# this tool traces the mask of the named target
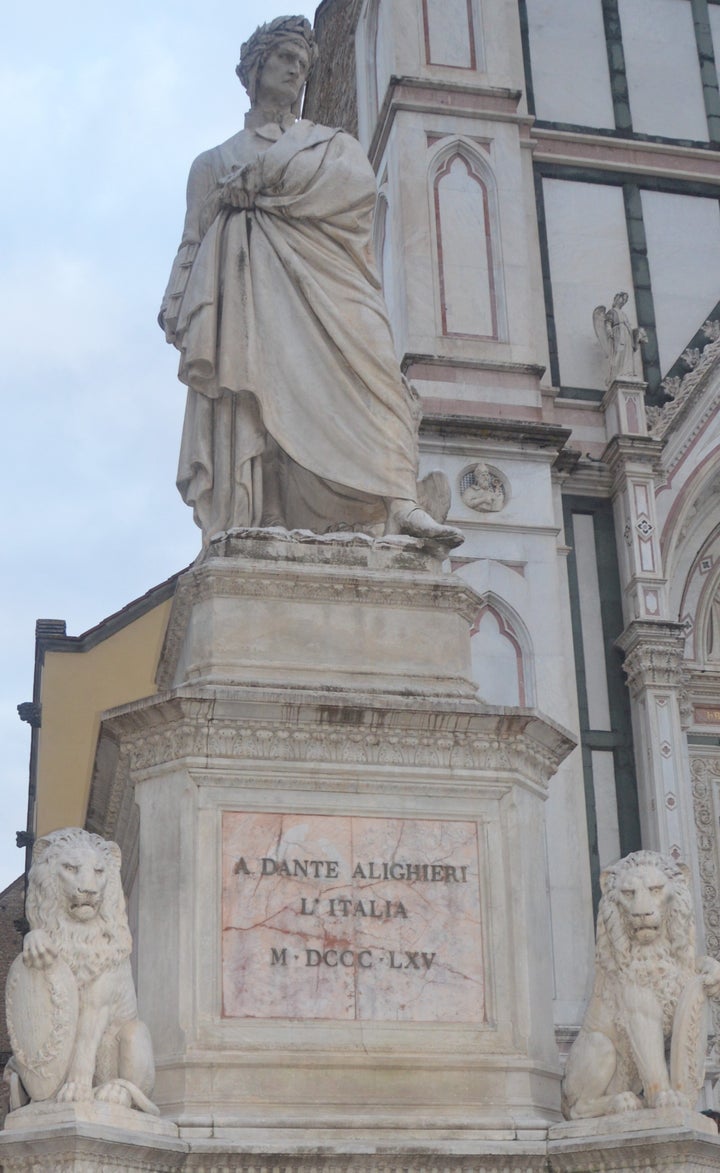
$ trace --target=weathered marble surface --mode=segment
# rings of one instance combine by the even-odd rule
[[[417,482],[419,399],[402,374],[395,353],[381,285],[371,257],[370,240],[377,192],[374,171],[358,142],[342,131],[297,118],[303,89],[318,53],[313,31],[306,18],[285,16],[259,27],[243,46],[237,71],[252,101],[243,130],[195,159],[189,174],[184,233],[158,319],[167,337],[180,351],[179,379],[189,386],[177,484],[207,542],[219,532],[238,526],[303,526],[313,530],[385,528],[388,533],[404,532],[451,547],[463,541],[460,531],[441,524],[420,506]]]
[[[223,1013],[228,1017],[481,1022],[484,1017],[484,987],[480,907],[477,826],[471,822],[226,812],[223,819]]]
[[[148,1098],[154,1084],[154,1061],[149,1031],[139,1018],[130,961],[132,944],[120,878],[121,853],[117,845],[76,827],[46,834],[35,842],[25,910],[31,928],[23,942],[23,952],[13,963],[8,976],[6,995],[7,1021],[13,1052],[7,1071],[11,1089],[11,1108],[23,1110],[16,1116],[15,1127],[32,1127],[35,1116],[42,1116],[48,1102],[91,1104],[95,1101],[125,1110],[132,1107],[156,1116],[158,1111]]]
[[[240,530],[211,541],[205,557],[183,574],[177,587],[158,676],[159,687],[254,684],[318,688],[377,690],[474,697],[468,632],[480,602],[469,586],[442,572],[439,558],[424,552],[420,541],[406,536],[374,541],[360,534],[315,535],[308,532]]]
[[[628,301],[628,293],[621,291],[615,294],[611,307],[606,308],[603,304],[593,310],[593,321],[595,332],[604,354],[607,367],[607,384],[608,388],[616,379],[636,377],[642,367],[639,351],[640,346],[648,340],[644,329],[631,326],[624,308]]]
[[[704,1078],[707,1034],[706,999],[720,996],[720,962],[711,957],[696,957],[694,916],[686,866],[652,851],[638,851],[624,858],[601,873],[602,896],[598,911],[595,987],[581,1029],[570,1051],[563,1081],[563,1112],[570,1119],[605,1117],[627,1112],[636,1118],[638,1109],[694,1109]]]

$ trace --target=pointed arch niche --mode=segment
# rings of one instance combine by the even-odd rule
[[[451,336],[505,340],[507,333],[500,242],[497,190],[494,174],[481,146],[464,138],[438,143],[429,174],[432,216],[434,223],[438,299],[441,334]]]
[[[507,608],[498,600],[487,599],[478,611],[470,633],[471,639],[472,673],[482,699],[491,704],[526,707],[534,702],[531,674],[528,669],[529,638],[517,619],[506,614]]]

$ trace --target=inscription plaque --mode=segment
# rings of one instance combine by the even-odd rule
[[[453,1022],[482,1022],[485,1016],[477,825],[468,821],[225,812],[223,816],[223,938],[222,945],[223,1013],[226,1017]]]

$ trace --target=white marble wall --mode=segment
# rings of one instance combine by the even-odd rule
[[[585,388],[604,388],[606,372],[604,358],[593,329],[592,316],[594,307],[599,304],[609,305],[616,291],[624,290],[629,292],[628,314],[634,320],[632,276],[622,189],[616,186],[546,179],[543,184],[555,319],[557,334],[561,381],[564,385]]]
[[[661,363],[663,373],[674,363],[720,298],[720,210],[717,200],[676,194],[642,191],[642,202]]]
[[[507,633],[489,625],[473,637],[476,678],[481,695],[491,703],[518,703],[509,699],[519,686],[517,649],[521,653],[526,705],[535,705],[579,736],[566,560],[561,534],[561,516],[552,481],[551,459],[546,452],[524,451],[488,441],[480,448],[463,443],[439,445],[427,441],[421,457],[421,473],[438,466],[446,472],[454,489],[450,520],[464,529],[467,540],[457,552],[456,570],[501,616]],[[581,751],[575,750],[553,779],[545,810],[548,848],[547,874],[537,879],[550,885],[556,1025],[568,1026],[578,1022],[582,1014],[588,976],[592,968],[593,928]],[[482,459],[500,472],[509,489],[507,505],[499,512],[480,514],[463,504],[458,491],[459,480],[471,459]],[[478,662],[478,652],[490,659]]]
[[[546,361],[546,342],[533,189],[514,124],[479,116],[458,120],[451,114],[398,111],[378,171],[382,177],[386,173],[393,256],[389,256],[387,227],[384,268],[394,267],[401,306],[391,306],[393,328],[399,353],[446,355],[454,359],[486,359],[529,363]],[[436,200],[436,178],[449,158],[460,153],[484,183],[485,194],[462,161],[458,162],[459,180],[447,199]],[[456,297],[469,282],[474,294],[473,306],[462,305]],[[440,248],[450,280],[448,289],[441,282]],[[448,202],[464,200],[462,219],[454,214]],[[488,275],[492,274],[495,314],[491,313]],[[492,262],[488,252],[488,235],[491,241]]]
[[[619,0],[619,4],[632,122],[635,131],[649,134],[704,141],[709,137],[703,98],[691,5],[689,0]]]
[[[373,159],[388,210],[378,242],[399,355],[434,356],[436,367],[410,373],[423,399],[443,403],[450,414],[482,414],[539,420],[541,405],[537,369],[549,365],[531,152],[523,102],[488,91],[488,86],[525,90],[517,0],[488,0],[472,9],[483,19],[475,25],[478,70],[427,62],[422,0],[412,7],[404,0],[381,0],[383,19],[392,23],[394,72],[418,79],[395,113],[381,153]],[[450,520],[464,528],[466,541],[453,565],[491,608],[480,615],[473,643],[477,685],[490,703],[536,705],[577,734],[578,720],[566,564],[559,495],[551,473],[553,453],[519,443],[424,437],[420,473],[442,467],[454,488]],[[576,750],[553,779],[546,809],[548,858],[538,870],[537,882],[551,889],[556,1024],[569,1027],[580,1020],[592,961],[593,931],[582,762]],[[497,323],[495,339],[487,336],[487,305],[478,294],[488,287],[489,267],[477,251],[486,241],[485,209],[470,197],[456,218],[456,239],[442,238],[443,256],[458,269],[456,287],[475,288],[477,304],[443,309],[438,252],[438,221],[434,182],[438,171],[459,152],[485,183],[493,252]],[[621,196],[620,217],[625,251],[618,266],[607,268],[608,243],[591,229],[592,255],[580,280],[601,270],[602,280],[581,316],[585,350],[594,355],[593,306],[631,283],[617,275],[629,271]],[[468,465],[483,459],[497,469],[510,490],[504,507],[496,513],[477,513],[462,502],[457,482]],[[362,67],[373,6],[366,4],[357,42],[362,141],[371,143],[374,131],[372,88]],[[461,162],[460,195],[475,181]],[[599,353],[597,386],[605,380]],[[434,89],[420,90],[425,80],[433,80]],[[440,235],[447,219],[441,206]],[[582,211],[592,224],[592,207]]]
[[[594,127],[615,127],[601,0],[528,0],[527,6],[530,37],[533,86],[537,118]]]

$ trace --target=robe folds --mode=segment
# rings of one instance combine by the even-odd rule
[[[191,506],[205,536],[239,525],[260,525],[263,513],[261,459],[272,450],[280,474],[287,524],[318,530],[383,521],[385,498],[416,498],[417,408],[398,367],[380,283],[371,257],[370,238],[376,195],[375,177],[361,146],[346,133],[301,120],[281,134],[278,127],[243,132],[196,160],[189,179],[186,230],[164,302],[166,333],[180,351],[179,379],[189,387],[177,485]],[[241,209],[221,204],[219,192],[229,179],[240,194]]]

